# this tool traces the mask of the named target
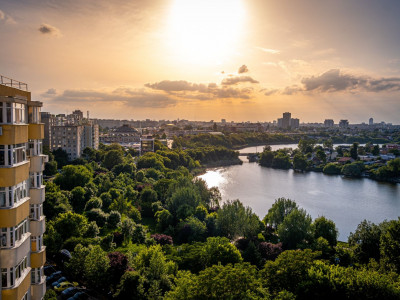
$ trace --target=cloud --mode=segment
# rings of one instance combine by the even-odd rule
[[[38,29],[39,31],[40,32],[45,35],[50,35],[60,37],[61,35],[61,33],[59,29],[51,25],[43,23],[43,25],[42,23]]]
[[[40,95],[45,98],[53,97],[57,94],[56,89],[52,88],[49,89],[45,92]]]
[[[52,102],[77,103],[83,104],[84,102],[93,104],[98,103],[105,103],[109,102],[111,106],[113,102],[120,102],[127,106],[144,108],[142,107],[159,108],[164,108],[176,105],[177,101],[167,95],[149,92],[143,89],[119,88],[111,91],[106,91],[75,89],[70,89],[66,90],[61,94],[55,97],[51,100]]]
[[[239,75],[240,74],[245,73],[249,71],[246,65],[242,65],[238,70]]]
[[[233,76],[224,79],[221,84],[224,85],[234,85],[239,83],[243,83],[247,82],[255,84],[260,82],[258,82],[258,81],[249,76]]]
[[[255,47],[258,49],[264,52],[271,54],[280,54],[280,51],[279,50],[271,49],[260,47]]]
[[[268,96],[274,93],[279,93],[285,95],[292,95],[301,92],[314,93],[321,93],[350,92],[354,93],[359,92],[373,92],[377,93],[382,92],[387,92],[400,91],[400,77],[382,78],[373,78],[369,76],[363,76],[346,73],[341,72],[339,69],[332,69],[317,76],[303,77],[301,81],[302,86],[295,85],[286,87],[285,88],[274,92],[268,91],[264,94]]]
[[[238,88],[228,87],[225,85],[234,85],[233,81],[240,82],[245,82],[249,81],[254,83],[258,82],[251,78],[234,79],[249,76],[240,76],[238,77],[231,77],[223,80],[221,87],[215,83],[203,84],[197,84],[181,80],[179,81],[174,81],[166,80],[151,84],[149,83],[145,84],[145,87],[165,92],[171,95],[184,99],[213,100],[220,98],[234,98],[249,99],[253,91],[251,88]],[[228,84],[224,84],[225,80],[233,80],[228,82]]]
[[[16,21],[9,15],[4,12],[5,11],[0,10],[0,23],[2,23],[2,22],[6,24],[16,24]]]

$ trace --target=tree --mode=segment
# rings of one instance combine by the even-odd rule
[[[54,155],[54,159],[57,163],[58,167],[61,168],[67,165],[69,161],[68,154],[66,151],[61,148],[59,148],[55,150],[51,153]]]
[[[259,219],[258,216],[253,213],[250,207],[244,207],[242,203],[238,199],[233,201],[227,201],[223,204],[222,208],[217,211],[217,219],[216,221],[218,230],[221,235],[227,237],[232,240],[237,237],[242,236],[249,238],[255,237],[260,232],[262,228],[262,224]]]
[[[284,248],[289,249],[293,249],[297,247],[302,247],[305,243],[309,242],[312,236],[312,229],[311,225],[312,221],[311,216],[307,214],[305,210],[301,209],[294,209],[291,213],[286,216],[283,221],[278,227],[277,233],[279,237],[283,244]]]
[[[362,263],[367,263],[372,258],[378,261],[380,258],[380,240],[382,232],[381,226],[374,224],[369,221],[365,220],[358,225],[356,230],[354,233],[350,233],[348,240],[349,245],[354,248],[354,253],[358,261]]]
[[[177,284],[172,291],[166,294],[165,299],[169,300],[200,299],[230,299],[234,300],[245,299],[270,299],[268,290],[263,287],[256,267],[247,263],[245,264],[237,264],[233,265],[229,264],[225,266],[219,265],[215,265],[202,271],[196,276],[186,272],[180,272],[177,280]]]
[[[195,217],[191,216],[186,219],[185,220],[180,222],[177,227],[177,235],[178,239],[181,243],[185,243],[197,241],[204,241],[206,237],[206,233],[207,229],[205,223],[200,221],[200,220]]]
[[[166,204],[168,209],[176,218],[180,219],[184,219],[194,213],[195,209],[200,203],[200,197],[198,193],[194,189],[187,187],[181,187],[176,189],[169,199],[168,198]]]
[[[213,265],[221,264],[223,265],[239,263],[243,261],[242,257],[239,250],[232,244],[230,242],[227,238],[221,237],[209,237],[204,245],[202,249],[202,257],[201,259],[205,267],[210,267]]]
[[[273,158],[274,160],[274,155],[272,151],[266,150],[268,151],[263,151],[260,155],[259,163],[261,166],[270,167],[272,166]]]
[[[336,163],[328,163],[323,169],[323,173],[331,175],[337,175],[341,174],[341,172],[342,166]]]
[[[393,269],[395,272],[400,273],[400,218],[397,220],[393,220],[388,223],[385,232],[381,235],[380,242],[380,251],[385,264],[390,268],[388,269]]]
[[[117,211],[111,211],[109,214],[107,221],[107,226],[111,229],[113,229],[119,226],[121,219],[121,214]]]
[[[320,217],[314,220],[313,226],[314,230],[314,239],[319,239],[317,238],[322,237],[327,240],[329,244],[331,247],[336,246],[337,242],[338,231],[335,224],[332,220],[327,219],[323,216]]]
[[[106,225],[107,219],[108,217],[106,213],[104,213],[101,209],[97,208],[95,208],[86,212],[85,214],[89,221],[95,221],[98,226],[100,227],[104,227],[105,223]]]
[[[161,232],[162,232],[166,229],[171,225],[173,224],[173,217],[171,213],[168,210],[164,209],[164,210],[156,212],[154,216],[156,220],[157,224],[157,230]]]
[[[132,238],[136,224],[129,218],[126,218],[122,221],[121,226],[121,230],[123,235],[126,242],[130,240]]]
[[[350,147],[350,156],[355,160],[357,160],[358,156],[358,145],[360,144],[356,143],[352,143],[354,144]]]
[[[101,199],[97,197],[93,197],[86,203],[85,207],[85,211],[87,211],[95,208],[100,209],[102,208],[102,201]]]
[[[87,218],[82,215],[75,213],[71,212],[67,212],[59,215],[56,219],[49,222],[54,226],[54,228],[57,232],[62,238],[64,240],[68,239],[69,237],[76,236],[78,237],[83,235],[86,231],[88,223]]]
[[[104,167],[105,167],[110,170],[115,166],[116,166],[123,163],[123,153],[119,150],[110,150],[112,151],[108,151],[105,156],[103,162]]]
[[[84,267],[84,271],[85,277],[89,285],[95,288],[102,290],[106,290],[108,287],[108,280],[107,271],[109,267],[109,263],[110,261],[108,257],[107,258],[107,253],[103,251],[99,245],[97,245],[90,248],[89,252],[85,259],[83,267]]]
[[[53,181],[61,187],[61,189],[67,190],[71,190],[75,187],[79,186],[83,187],[87,183],[89,182],[92,177],[92,172],[85,167],[80,165],[68,165],[63,167],[61,173],[57,175]]]
[[[301,139],[298,144],[298,147],[303,154],[312,153],[315,145],[315,141],[310,139]]]
[[[359,161],[348,164],[347,164],[342,167],[342,174],[346,176],[356,177],[360,177],[365,168],[363,162]]]
[[[379,145],[375,145],[373,148],[372,153],[374,156],[378,156],[380,154],[380,150]]]
[[[299,170],[304,171],[306,170],[308,165],[307,160],[305,156],[299,153],[293,157],[293,167],[295,170]]]
[[[264,218],[263,220],[266,225],[268,224],[274,228],[276,230],[278,227],[283,221],[287,215],[288,215],[294,210],[298,208],[296,203],[293,200],[284,198],[278,198],[274,203],[270,209],[269,209],[267,214]]]
[[[142,295],[149,299],[161,299],[165,292],[169,291],[173,286],[173,282],[177,269],[176,265],[173,261],[168,261],[164,255],[160,245],[155,245],[141,251],[138,254],[134,259],[133,262],[134,269],[145,279],[140,283],[139,282],[138,290],[140,290]]]
[[[323,145],[324,148],[328,148],[330,150],[334,149],[333,148],[333,144],[332,139],[326,139],[328,140],[324,140]]]
[[[316,153],[316,156],[318,159],[319,160],[323,163],[325,163],[327,158],[326,154],[323,150],[319,149],[318,149]]]
[[[115,298],[119,300],[134,299],[146,299],[144,296],[144,292],[143,285],[145,280],[138,272],[134,271],[129,271],[124,273],[124,274],[121,278],[120,284],[118,285],[118,289],[114,295],[114,299]]]
[[[43,172],[44,175],[48,176],[52,176],[57,174],[57,161],[56,161],[52,160],[54,161],[50,161],[46,163],[45,164],[45,170]]]
[[[152,204],[158,200],[156,191],[150,188],[146,188],[141,192],[140,199],[140,203],[141,207],[142,215],[148,217],[152,217],[155,215],[154,214],[152,210]]]
[[[128,257],[120,252],[111,252],[107,254],[107,255],[109,259],[109,265],[108,274],[109,280],[114,287],[119,283],[121,278],[129,267],[128,264]]]

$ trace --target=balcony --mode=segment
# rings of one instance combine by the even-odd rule
[[[46,261],[46,250],[45,252],[46,247],[44,246],[40,252],[31,252],[31,267],[34,268],[38,268],[43,267]]]
[[[9,300],[22,299],[26,293],[27,293],[30,288],[31,284],[31,274],[30,269],[28,273],[27,271],[25,277],[16,287],[9,289],[5,289],[1,290],[1,300]]]
[[[30,188],[29,192],[30,194],[30,204],[42,204],[45,200],[45,185],[43,185],[39,188]]]
[[[44,139],[44,125],[43,123],[41,124],[29,124],[28,127],[28,138],[31,139],[36,140],[40,140]]]
[[[43,234],[44,233],[46,228],[45,223],[45,216],[43,216],[38,220],[31,220],[30,223],[30,231],[33,236],[39,236]],[[32,247],[32,251],[37,251],[37,250]]]
[[[36,172],[42,172],[44,169],[44,163],[49,160],[47,155],[39,155],[37,156],[31,156],[30,159],[30,171],[31,173]]]
[[[0,227],[14,227],[28,217],[30,212],[30,202],[28,197],[25,198],[27,199],[23,202],[18,203],[17,205],[11,208],[1,209],[0,210]]]
[[[44,296],[46,291],[46,285],[45,276],[43,276],[41,282],[37,284],[32,284],[31,287],[31,299],[35,300],[36,299],[43,299]]]
[[[13,125],[1,125],[2,129],[2,135],[0,135],[0,145],[10,145],[29,142],[28,141],[28,125],[20,124],[17,124]]]
[[[29,178],[29,161],[26,161],[26,162],[17,166],[11,167],[0,168],[0,187],[8,187],[13,186]]]
[[[31,94],[28,90],[28,86],[27,84],[7,77],[0,75],[0,96],[23,98],[29,101],[31,100]]]
[[[0,252],[0,259],[2,268],[10,268],[17,265],[25,256],[29,256],[30,250],[31,252],[30,237],[30,233],[26,233],[28,234],[25,234],[22,241],[17,242],[17,243],[14,248],[5,249],[1,249]]]

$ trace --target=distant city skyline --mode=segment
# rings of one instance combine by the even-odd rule
[[[271,0],[200,0],[109,1],[103,0],[27,1],[2,0],[0,6],[0,39],[5,42],[0,49],[0,74],[28,83],[33,99],[43,102],[43,110],[58,113],[70,112],[76,107],[99,118],[142,119],[170,119],[183,118],[192,120],[225,119],[237,121],[266,121],[276,119],[282,112],[289,111],[303,122],[322,122],[326,119],[347,119],[352,123],[368,122],[370,116],[377,122],[400,123],[400,38],[398,29],[400,25],[400,2],[395,0],[326,0],[275,1]]]

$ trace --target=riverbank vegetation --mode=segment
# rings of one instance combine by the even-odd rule
[[[84,158],[64,166],[58,174],[46,182],[46,199],[43,210],[47,218],[45,241],[48,257],[55,260],[68,276],[100,294],[116,299],[319,299],[399,299],[400,295],[400,219],[376,224],[364,220],[350,236],[348,243],[337,242],[338,233],[334,222],[323,217],[313,220],[307,212],[290,199],[278,198],[262,220],[238,200],[222,202],[218,188],[208,188],[203,180],[196,179],[192,174],[204,159],[197,151],[160,149],[155,153],[148,153],[140,157],[135,157],[118,145],[102,146],[100,150],[86,149]],[[61,249],[70,250],[72,258],[62,263],[60,256]],[[205,152],[204,157],[210,157],[228,154],[223,152]],[[280,163],[285,164],[285,158]]]
[[[339,146],[333,149],[333,144],[331,140],[324,141],[323,145],[315,145],[315,140],[303,139],[299,142],[297,149],[280,149],[272,152],[270,147],[265,147],[263,152],[259,155],[259,163],[261,166],[281,169],[288,169],[292,168],[296,171],[306,172],[307,171],[313,171],[322,172],[329,175],[343,175],[349,177],[368,177],[376,180],[394,182],[400,182],[400,152],[397,147],[391,147],[375,145],[369,143],[364,146],[359,146],[358,142],[350,146]]]

